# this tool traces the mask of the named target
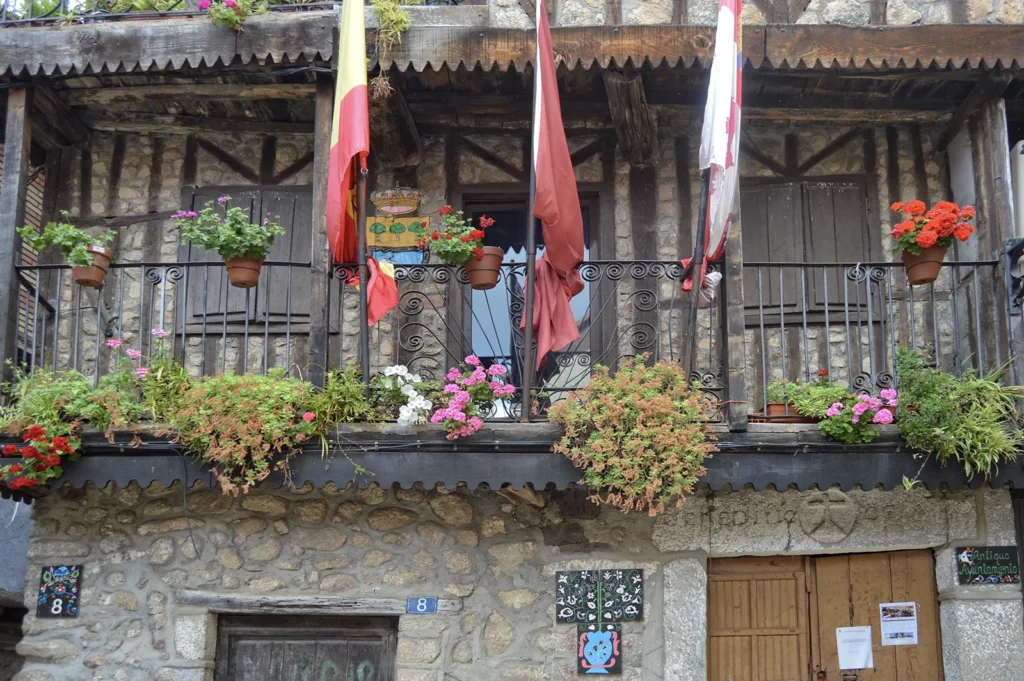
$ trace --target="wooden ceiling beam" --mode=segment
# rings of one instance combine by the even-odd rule
[[[80,115],[82,122],[91,130],[109,132],[188,135],[197,132],[209,134],[242,132],[311,135],[313,131],[313,123],[274,122],[259,120],[194,116],[124,112],[83,111]]]
[[[949,145],[967,120],[988,101],[1001,96],[1013,78],[1011,73],[1000,70],[995,70],[987,73],[974,87],[970,93],[957,109],[938,138],[937,145],[937,150],[942,153]]]
[[[61,93],[70,106],[102,107],[122,103],[134,103],[140,101],[173,101],[262,100],[272,99],[285,100],[314,100],[315,83],[280,83],[234,84],[189,83],[120,87],[78,88],[65,90]]]
[[[33,118],[33,125],[34,131],[38,128],[47,127],[50,131],[35,141],[42,143],[45,148],[56,148],[62,146],[84,147],[88,144],[90,137],[89,131],[82,123],[73,111],[50,89],[46,87],[35,87],[34,105],[36,114]]]
[[[639,74],[629,76],[613,71],[604,71],[603,75],[609,111],[617,136],[618,142],[631,166],[637,168],[656,166],[659,159],[659,153],[656,116],[648,104],[642,79]]]

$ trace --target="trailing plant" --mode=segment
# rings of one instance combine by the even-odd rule
[[[325,433],[339,423],[347,423],[373,420],[374,411],[366,395],[366,389],[357,370],[331,371],[326,374],[324,387],[313,392],[307,403],[307,410],[316,416],[313,422],[315,431]]]
[[[930,211],[922,200],[914,200],[906,203],[896,202],[890,207],[893,211],[902,215],[905,219],[895,226],[890,235],[896,243],[891,251],[895,254],[905,250],[913,255],[920,255],[923,249],[935,246],[949,249],[954,239],[966,242],[976,229],[968,222],[975,217],[974,207],[966,206],[961,209],[957,204],[947,201],[939,201]]]
[[[447,433],[447,439],[453,440],[471,435],[482,428],[484,415],[492,409],[494,400],[508,398],[516,392],[515,386],[504,382],[505,367],[500,364],[493,364],[485,369],[477,355],[468,355],[460,366],[450,368],[445,377],[446,381],[439,396],[440,406],[430,418],[431,423],[442,425]]]
[[[93,392],[92,382],[77,371],[55,371],[41,367],[28,374],[19,368],[13,369],[13,380],[4,386],[4,392],[8,395],[10,405],[4,409],[3,428],[6,433],[15,436],[36,423],[55,435],[70,435],[82,425],[82,420],[77,411],[77,405],[87,402]]]
[[[893,413],[898,403],[898,393],[892,389],[883,389],[878,398],[864,393],[853,396],[848,395],[830,405],[824,414],[824,418],[819,424],[819,430],[827,439],[850,444],[871,442],[879,433],[873,425],[891,424],[894,419]]]
[[[371,0],[371,8],[378,22],[378,27],[375,34],[375,49],[380,67],[380,73],[370,81],[370,88],[373,98],[384,98],[390,96],[394,90],[390,83],[386,65],[390,49],[401,42],[402,35],[412,26],[412,17],[408,10],[404,9],[398,0]]]
[[[256,14],[263,14],[267,12],[267,2],[263,1],[258,2],[254,0],[198,0],[198,10],[207,11],[213,23],[219,23],[237,32],[242,32],[242,25],[249,16]],[[141,0],[122,0],[136,2]]]
[[[231,206],[231,196],[222,196],[215,200],[208,201],[200,212],[182,211],[173,215],[183,239],[202,248],[216,252],[225,260],[239,258],[266,259],[276,238],[285,234],[284,230],[276,221],[272,221],[269,211],[261,223],[251,223],[248,211],[238,206]],[[222,208],[224,215],[219,214]]]
[[[112,241],[115,234],[109,230],[95,234],[90,234],[76,227],[68,221],[69,215],[67,211],[61,211],[64,220],[59,222],[48,222],[41,233],[32,225],[26,225],[16,230],[25,243],[38,252],[44,251],[52,246],[57,246],[72,267],[88,267],[93,265],[93,255],[87,250],[89,246],[102,246]]]
[[[474,257],[482,261],[483,255],[482,247],[486,229],[493,225],[495,220],[484,215],[479,218],[479,229],[473,227],[471,221],[465,217],[462,211],[453,211],[452,207],[445,205],[438,212],[442,219],[441,229],[433,231],[429,238],[424,237],[419,240],[420,246],[424,248],[428,247],[444,263],[460,267]]]
[[[1000,464],[1014,460],[1024,441],[1024,432],[1014,402],[1024,395],[1024,387],[1002,385],[1000,381],[1008,367],[1007,363],[980,376],[977,372],[967,372],[960,378],[927,365],[921,351],[900,348],[897,355],[897,370],[900,383],[901,399],[898,408],[898,426],[907,443],[927,456],[934,455],[943,466],[954,460],[961,464],[969,478],[978,473],[989,479],[996,473]]]
[[[288,474],[287,457],[317,432],[316,413],[306,410],[313,390],[309,384],[284,375],[283,370],[272,370],[267,374],[219,375],[194,381],[183,396],[181,408],[171,415],[168,423],[178,434],[178,438],[202,462],[208,464],[217,477],[223,491],[235,494],[247,492],[250,487],[266,478],[276,469]]]
[[[564,428],[565,434],[554,450],[569,457],[576,466],[584,469],[584,483],[592,490],[591,499],[597,503],[610,503],[628,511],[646,510],[652,516],[664,511],[666,504],[680,505],[705,471],[702,463],[716,450],[702,422],[714,407],[698,389],[687,382],[686,372],[675,363],[659,362],[649,367],[641,356],[610,375],[606,367],[597,367],[587,387],[570,393],[567,399],[549,409],[549,417]]]

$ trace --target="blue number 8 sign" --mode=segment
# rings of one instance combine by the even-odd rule
[[[407,614],[434,614],[437,610],[438,597],[409,597],[407,601]]]

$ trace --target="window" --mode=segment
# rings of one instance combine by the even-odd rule
[[[522,334],[512,319],[512,308],[524,305],[523,292],[525,284],[526,232],[528,221],[528,201],[523,199],[507,203],[466,201],[464,211],[476,225],[480,217],[486,215],[496,222],[487,230],[484,245],[501,247],[504,251],[505,274],[497,287],[488,291],[473,291],[470,304],[471,320],[463,324],[463,328],[469,329],[471,350],[487,364],[502,363],[511,369],[516,383],[520,380],[520,359],[513,350],[518,338],[521,345]],[[583,291],[572,299],[570,304],[580,329],[581,339],[562,352],[579,355],[590,354],[591,339],[587,328],[591,303],[591,284],[585,281]],[[591,252],[591,202],[585,200],[581,202],[584,231],[584,261],[589,260]],[[538,258],[544,253],[543,232],[538,229]],[[542,381],[552,385],[553,376],[541,375]],[[559,377],[558,384],[573,378],[566,375]]]
[[[312,195],[310,187],[215,187],[196,189],[186,193],[183,204],[185,209],[199,211],[207,202],[225,195],[232,197],[232,205],[247,208],[251,221],[266,218],[268,213],[281,224],[287,234],[277,238],[262,269],[258,286],[249,290],[235,288],[228,285],[224,268],[220,266],[204,267],[190,266],[180,285],[187,286],[186,322],[190,332],[198,332],[202,324],[242,323],[246,321],[270,324],[274,330],[280,331],[286,321],[291,321],[293,333],[297,324],[309,322],[310,263],[312,244]],[[218,254],[187,244],[181,244],[181,260],[190,263],[223,262]]]
[[[390,681],[394,679],[397,618],[272,616],[221,616],[218,623],[217,681]]]

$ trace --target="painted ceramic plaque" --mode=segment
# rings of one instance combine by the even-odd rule
[[[595,624],[577,624],[577,670],[579,674],[592,675],[621,675],[622,671],[621,640],[621,624],[615,623],[599,623]]]
[[[419,249],[418,240],[428,234],[430,225],[430,218],[417,216],[395,217],[376,216],[366,218],[367,246],[372,251],[389,251],[397,250],[401,251]]]
[[[43,618],[76,617],[78,613],[82,566],[78,565],[43,566],[40,582],[40,586],[37,601],[37,616]]]
[[[989,584],[1021,584],[1017,548],[1013,546],[990,546],[988,547],[961,547],[956,549],[956,564],[959,583],[976,585]]]
[[[643,621],[644,583],[643,569],[601,570],[600,590],[601,596],[601,622]]]
[[[557,623],[585,623],[598,621],[599,596],[598,589],[599,571],[595,570],[588,571],[556,571],[556,593],[555,598]]]

